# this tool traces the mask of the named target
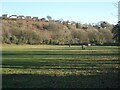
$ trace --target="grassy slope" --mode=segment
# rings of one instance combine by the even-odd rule
[[[81,50],[81,46],[74,46],[70,47],[66,46],[62,46],[38,45],[30,45],[32,46],[26,45],[22,46],[24,45],[19,46],[13,45],[12,46],[4,45],[2,49],[3,49],[3,54],[2,52],[3,58],[3,73],[2,71],[3,77],[3,86],[4,88],[11,87],[31,87],[60,87],[118,87],[119,82],[118,79],[119,79],[118,74],[119,66],[119,62],[118,55],[119,57],[118,47],[114,46],[110,47],[111,46],[104,46],[96,47],[98,46],[87,47],[86,50]]]

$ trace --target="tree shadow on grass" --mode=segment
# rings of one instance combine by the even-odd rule
[[[120,87],[120,83],[119,81],[120,77],[118,77],[118,74],[106,73],[108,74],[102,73],[104,74],[96,75],[69,75],[63,76],[51,75],[53,76],[47,75],[31,74],[3,74],[2,77],[2,87],[5,88],[118,88]]]

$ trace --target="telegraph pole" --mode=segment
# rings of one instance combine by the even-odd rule
[[[120,22],[120,0],[118,3],[118,22]]]

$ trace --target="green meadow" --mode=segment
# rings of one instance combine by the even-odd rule
[[[119,81],[120,77],[119,78],[118,74],[120,70],[120,64],[119,66],[120,61],[119,57],[120,55],[119,51],[120,47],[116,46],[90,46],[85,48],[87,49],[83,50],[82,50],[81,46],[72,46],[70,47],[66,45],[61,46],[59,45],[3,45],[2,48],[2,87],[5,88],[49,88],[47,87],[56,88],[112,88],[110,87],[115,88],[120,87],[119,85]]]

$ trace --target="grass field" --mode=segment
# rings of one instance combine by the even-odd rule
[[[119,49],[120,47],[114,46],[96,46],[86,47],[86,49],[85,50],[81,50],[81,46],[70,46],[72,47],[64,46],[60,46],[40,45],[11,45],[3,45],[2,50],[2,78],[3,88],[46,88],[50,87],[57,88],[112,88],[116,87],[114,88],[120,87],[119,85],[119,81],[120,77],[119,78],[118,74],[120,70],[120,62],[119,55],[120,57]]]

